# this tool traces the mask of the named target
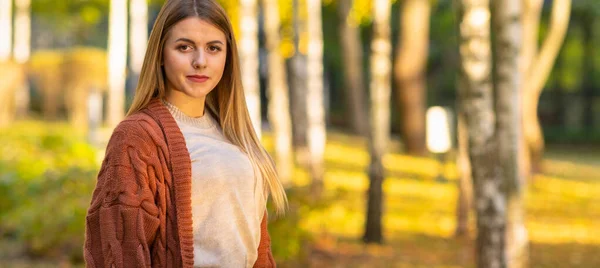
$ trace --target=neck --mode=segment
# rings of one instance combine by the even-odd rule
[[[205,97],[199,98],[195,98],[188,96],[182,92],[174,90],[170,90],[166,95],[166,101],[177,107],[181,112],[190,117],[202,117],[204,114],[205,101]]]

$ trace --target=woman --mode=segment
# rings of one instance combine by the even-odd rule
[[[237,49],[230,22],[222,8],[212,0],[168,0],[162,8],[153,27],[135,96],[127,118],[116,127],[108,145],[86,220],[84,256],[87,267],[276,267],[270,249],[270,239],[267,229],[266,201],[269,193],[278,212],[284,212],[287,201],[283,188],[276,175],[274,165],[257,138],[249,117],[242,88]]]

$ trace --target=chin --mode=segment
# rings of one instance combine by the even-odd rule
[[[187,92],[187,95],[194,98],[204,98],[212,91],[204,88],[201,89],[192,89]]]

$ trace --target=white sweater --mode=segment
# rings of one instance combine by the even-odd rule
[[[236,146],[230,143],[225,137],[219,124],[207,110],[202,117],[194,118],[186,115],[173,105],[167,102],[163,101],[175,119],[184,137],[190,155],[192,167],[192,212],[194,236],[194,267],[252,267],[257,258],[257,250],[260,240],[260,226],[266,205],[263,192],[263,183],[259,171],[255,172],[248,157]]]

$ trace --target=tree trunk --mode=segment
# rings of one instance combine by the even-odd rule
[[[124,101],[125,95],[125,86],[127,51],[127,1],[117,0],[110,0],[109,28],[108,49],[108,77],[109,81],[107,110],[107,123],[110,128],[114,128],[122,120],[125,113]]]
[[[495,137],[495,119],[491,78],[490,12],[488,0],[461,0],[458,6],[457,15],[459,26],[460,40],[459,44],[461,60],[459,82],[460,109],[465,113],[466,124],[468,131],[468,140],[469,156],[471,163],[477,221],[477,238],[476,245],[477,267],[486,268],[506,267],[505,244],[506,202],[497,154],[498,146]]]
[[[279,28],[280,30],[279,7],[277,0],[263,0],[265,30],[266,46],[268,53],[268,67],[269,71],[268,82],[269,108],[268,112],[269,118],[269,123],[271,124],[275,143],[275,157],[278,174],[283,185],[287,187],[291,186],[292,182],[291,180],[294,166],[292,154],[291,125],[289,102],[289,97],[284,59],[282,57],[279,49],[280,39]]]
[[[129,68],[131,72],[129,75],[132,83],[130,88],[135,89],[138,81],[147,47],[148,37],[148,5],[147,0],[130,0],[130,30],[129,42],[130,64]]]
[[[16,9],[14,39],[14,59],[19,64],[24,64],[30,59],[31,43],[31,0],[16,0],[15,5]],[[24,118],[27,116],[30,104],[30,87],[26,78],[22,84],[21,87],[17,89],[15,97],[16,111],[16,116],[19,118]]]
[[[290,90],[292,96],[290,104],[291,116],[293,122],[292,129],[292,140],[295,151],[297,161],[302,168],[309,168],[309,157],[307,135],[308,124],[306,99],[307,93],[307,83],[306,85],[307,76],[306,55],[302,54],[299,48],[300,44],[300,36],[304,36],[305,30],[305,19],[300,17],[299,9],[301,8],[297,0],[292,0],[293,4],[294,49],[294,54],[288,63],[288,68],[290,72],[289,80]]]
[[[400,110],[402,127],[401,128],[402,136],[407,152],[413,155],[425,155],[427,152],[425,136],[426,85],[425,76],[428,53],[429,31],[429,24],[431,5],[429,0],[402,0],[401,17],[401,31],[399,40],[395,65],[395,79],[398,102]]]
[[[240,41],[239,52],[241,64],[242,76],[242,80],[247,104],[251,119],[256,133],[259,138],[261,137],[260,89],[259,78],[259,59],[258,55],[259,51],[258,42],[258,21],[257,0],[240,0]]]
[[[492,13],[494,36],[493,42],[494,60],[494,90],[496,94],[496,113],[497,117],[496,128],[496,136],[498,140],[498,154],[508,198],[506,236],[507,266],[513,268],[527,267],[528,256],[527,251],[528,240],[524,220],[523,196],[525,184],[520,166],[521,162],[519,156],[522,145],[521,98],[519,90],[522,82],[522,73],[519,69],[520,57],[522,50],[522,17],[521,0],[506,0],[504,1],[493,1],[492,6]]]
[[[538,41],[539,29],[543,0],[522,0],[523,15],[521,20],[523,25],[523,43],[520,55],[519,69],[522,74],[522,81],[521,86],[525,85],[528,78],[529,71],[534,59],[538,52]],[[528,147],[523,145],[520,150],[521,169],[521,173],[529,179],[533,179],[531,158],[530,158]],[[524,103],[526,88],[521,88],[520,93]],[[521,143],[525,145],[527,144],[525,135],[522,135],[522,139]],[[522,113],[524,113],[526,108],[522,108]]]
[[[548,33],[539,52],[534,58],[528,70],[523,83],[523,123],[525,140],[531,165],[531,170],[535,172],[541,170],[541,162],[544,149],[544,143],[542,131],[537,114],[539,99],[545,83],[550,73],[557,55],[564,40],[568,26],[571,8],[571,0],[553,0],[552,11]]]
[[[359,22],[354,20],[349,16],[352,9],[353,0],[340,0],[338,4],[338,9],[341,44],[343,58],[344,84],[346,99],[346,108],[349,114],[352,128],[356,134],[363,136],[368,136],[368,123],[366,111],[367,111],[365,100],[365,86],[363,72],[363,59],[362,44],[359,30]]]
[[[17,63],[23,64],[29,60],[31,48],[31,14],[31,0],[15,0],[16,16],[15,15],[14,48],[14,57]]]
[[[301,54],[297,51],[289,62],[289,66],[290,74],[289,81],[291,96],[290,106],[292,122],[292,138],[293,146],[295,150],[296,158],[301,167],[308,168],[309,164],[308,146],[307,137],[307,127],[308,121],[307,117],[306,92],[307,87],[306,82],[307,73],[306,60],[306,56]]]
[[[468,135],[466,127],[464,112],[459,111],[458,116],[458,155],[457,164],[460,178],[459,179],[459,184],[457,206],[457,224],[455,232],[455,237],[465,237],[469,235],[469,215],[472,205],[472,194],[471,167],[468,152]]]
[[[326,138],[324,107],[323,90],[323,44],[321,14],[321,0],[307,0],[307,8],[308,12],[307,25],[308,34],[307,73],[307,97],[308,127],[307,138],[310,157],[310,172],[312,180],[312,193],[319,198],[323,187],[324,167],[324,154]]]
[[[390,28],[389,24],[390,20],[390,2],[385,0],[375,0],[373,9],[374,11],[373,16],[374,20],[371,50],[371,59],[370,66],[371,72],[370,95],[370,119],[371,123],[369,139],[370,164],[369,169],[369,175],[370,181],[368,193],[367,216],[364,236],[363,239],[366,243],[382,243],[384,239],[382,229],[383,194],[382,185],[385,173],[382,161],[386,151],[390,134],[390,118],[391,72],[391,51]]]
[[[0,62],[5,62],[10,60],[12,53],[12,21],[13,23],[12,14],[12,0],[0,0]]]

